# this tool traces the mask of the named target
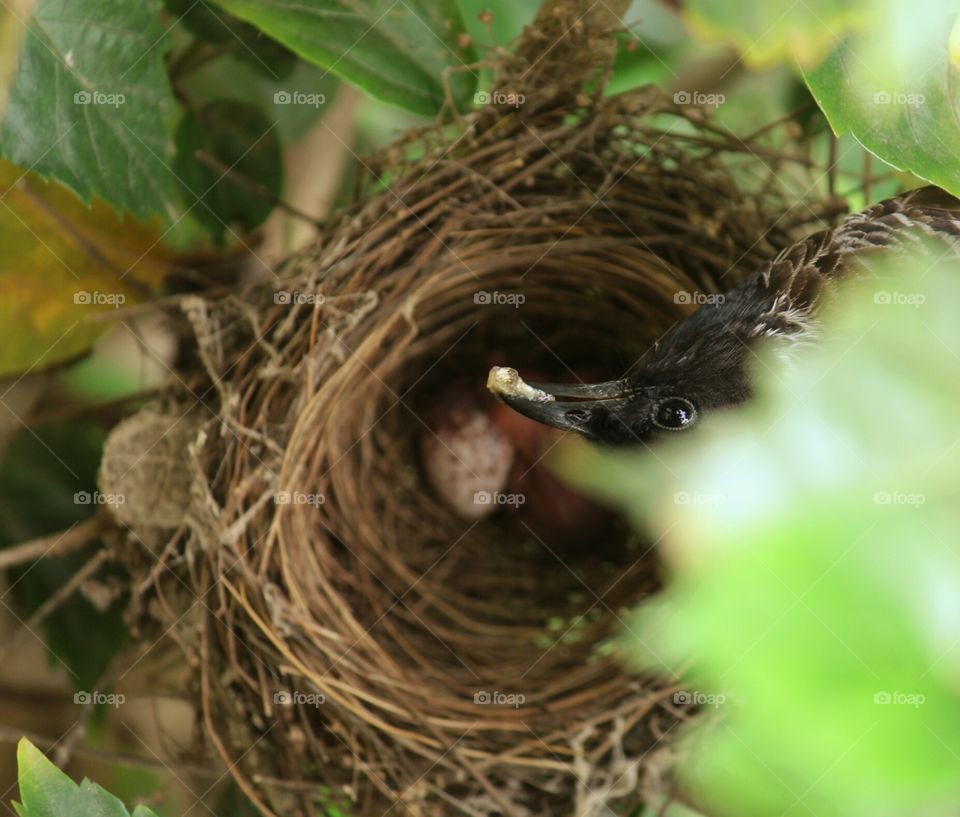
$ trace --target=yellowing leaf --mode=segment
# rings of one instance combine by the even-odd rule
[[[950,63],[955,70],[960,70],[960,17],[954,23],[948,41],[948,52]]]
[[[0,120],[2,120],[8,96],[9,84],[17,65],[26,29],[25,21],[32,15],[34,0],[7,0],[6,4],[0,8]]]
[[[138,300],[161,283],[171,260],[160,244],[158,226],[141,224],[129,217],[119,218],[113,209],[96,199],[89,208],[68,190],[55,183],[47,183],[9,163],[0,161],[0,298],[0,325],[5,333],[0,340],[0,377],[57,364],[83,354],[111,322],[104,316]]]
[[[868,22],[878,0],[820,0],[816,2],[789,2],[785,0],[771,0],[759,3],[732,3],[727,0],[692,0],[685,8],[689,24],[699,36],[706,39],[731,41],[736,45],[746,63],[752,66],[766,66],[790,57],[802,65],[815,64],[836,48],[848,30],[858,28]]]

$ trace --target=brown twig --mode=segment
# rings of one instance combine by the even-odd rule
[[[75,523],[65,530],[54,534],[27,541],[0,551],[0,570],[42,558],[58,558],[81,548],[95,540],[103,528],[102,519],[96,515],[82,522]]]

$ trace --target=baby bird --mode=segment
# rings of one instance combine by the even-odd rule
[[[931,238],[942,243],[946,251],[960,257],[960,200],[935,187],[925,187],[886,200],[843,219],[838,226],[817,233],[787,248],[712,304],[708,303],[672,330],[642,360],[635,371],[620,379],[597,384],[525,384],[513,368],[493,367],[487,387],[514,410],[543,424],[579,433],[591,441],[611,445],[641,444],[662,433],[676,433],[692,428],[707,411],[743,403],[751,394],[747,368],[752,346],[759,338],[774,337],[794,342],[808,341],[816,337],[816,311],[840,279],[866,267],[872,257],[918,248]]]

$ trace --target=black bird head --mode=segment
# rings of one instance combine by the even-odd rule
[[[799,324],[783,325],[782,316],[771,310],[771,295],[765,287],[734,289],[726,297],[705,305],[666,335],[641,361],[621,379],[600,383],[579,385],[524,383],[514,369],[493,368],[487,386],[514,410],[543,424],[575,432],[594,442],[611,445],[642,444],[657,436],[681,432],[693,428],[704,415],[718,409],[743,403],[750,395],[749,364],[752,343],[760,336],[803,335]]]

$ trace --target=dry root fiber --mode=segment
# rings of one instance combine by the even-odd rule
[[[158,473],[129,467],[144,453],[129,441],[156,438],[126,430],[108,446],[105,472],[125,479],[127,527],[160,557],[142,565],[137,623],[145,636],[170,631],[193,669],[206,739],[265,814],[321,815],[326,803],[343,804],[342,813],[541,815],[627,813],[653,764],[648,754],[684,714],[671,701],[669,681],[637,676],[604,647],[624,626],[623,613],[657,588],[656,555],[618,523],[577,547],[546,540],[507,512],[466,523],[438,502],[419,471],[418,448],[431,395],[453,379],[474,379],[481,389],[490,362],[506,362],[563,380],[569,367],[588,366],[616,377],[661,334],[696,308],[696,299],[677,294],[722,291],[812,224],[811,210],[785,206],[783,179],[803,171],[729,135],[698,109],[678,106],[653,88],[610,99],[597,90],[570,95],[559,56],[536,64],[513,57],[500,66],[501,88],[527,99],[412,134],[370,162],[359,203],[332,223],[313,249],[289,260],[275,280],[217,300],[189,297],[182,306],[194,336],[194,362],[180,373],[189,386],[150,413],[189,433],[170,464],[178,490],[157,501]],[[599,33],[571,28],[563,48],[593,48]],[[481,293],[522,293],[524,302],[485,303]],[[170,507],[175,498],[183,507],[179,525]]]

